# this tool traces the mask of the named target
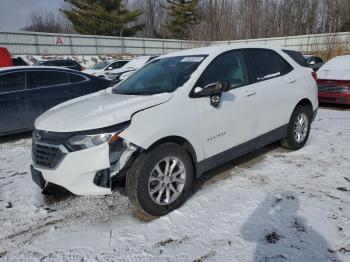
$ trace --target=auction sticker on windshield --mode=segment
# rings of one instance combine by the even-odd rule
[[[188,62],[197,63],[201,62],[204,58],[205,57],[195,57],[191,56],[193,57],[186,57],[181,60],[181,62]]]

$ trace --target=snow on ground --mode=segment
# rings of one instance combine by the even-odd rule
[[[350,111],[321,109],[314,123],[309,141],[303,149],[293,152],[284,150],[276,145],[272,145],[210,172],[197,181],[193,194],[183,206],[169,215],[151,220],[145,220],[132,210],[130,203],[121,189],[109,196],[89,197],[68,196],[64,197],[45,197],[31,180],[29,172],[30,156],[30,138],[0,141],[0,261],[179,261],[299,261],[350,261]]]
[[[62,56],[48,55],[44,56],[32,55],[28,55],[14,56],[16,57],[20,57],[30,65],[33,65],[35,62],[40,61],[50,60],[57,59],[65,59],[74,60],[78,62],[81,65],[86,68],[90,68],[94,66],[98,63],[102,61],[110,60],[125,59],[131,59],[135,56],[128,54],[121,54],[119,55],[104,55],[96,56],[98,55],[90,56],[85,55],[66,56]]]

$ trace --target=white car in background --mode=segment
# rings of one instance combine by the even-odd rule
[[[141,56],[135,58],[128,63],[122,67],[118,69],[112,70],[106,73],[106,78],[113,81],[113,82],[118,83],[124,80],[134,73],[134,72],[142,67],[147,63],[153,59],[157,57],[158,56]]]
[[[179,207],[190,194],[193,181],[206,171],[275,141],[280,141],[283,147],[293,150],[301,149],[308,140],[311,124],[318,110],[317,87],[313,70],[299,64],[298,56],[305,63],[300,52],[275,48],[229,45],[186,50],[161,56],[152,61],[115,87],[69,101],[52,108],[36,120],[32,146],[33,165],[31,166],[32,178],[41,188],[46,189],[51,185],[58,185],[77,195],[97,195],[112,194],[112,180],[126,179],[126,192],[132,203],[144,213],[156,216],[164,215]]]
[[[94,67],[87,69],[82,72],[99,77],[103,77],[104,79],[106,72],[120,68],[127,64],[131,60],[106,60],[108,61],[103,61],[99,63],[97,63]]]

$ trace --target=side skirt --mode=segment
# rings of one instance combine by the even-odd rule
[[[286,137],[288,129],[288,124],[285,125],[272,131],[239,145],[220,153],[207,159],[200,161],[198,165],[197,177],[201,176],[204,172],[214,168],[246,154],[255,150],[263,147],[269,144],[282,139]]]

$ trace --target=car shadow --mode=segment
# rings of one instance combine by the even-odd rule
[[[24,139],[31,138],[32,134],[32,131],[28,131],[20,133],[6,135],[2,136],[0,136],[0,144],[6,143],[10,143],[15,142],[19,140]]]
[[[257,262],[264,261],[268,262],[279,261],[296,261],[300,262],[305,261],[316,261],[320,262],[325,261],[338,261],[336,251],[327,243],[326,239],[317,232],[308,224],[306,219],[297,214],[300,207],[300,202],[296,195],[292,192],[285,191],[279,194],[268,193],[265,198],[253,212],[243,225],[240,231],[241,236],[245,241],[253,242],[256,247],[252,261]]]

